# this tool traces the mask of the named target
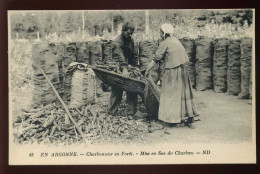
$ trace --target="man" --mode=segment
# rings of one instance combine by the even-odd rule
[[[126,22],[122,27],[122,32],[114,41],[113,48],[114,56],[114,60],[119,63],[122,73],[123,76],[128,77],[129,75],[127,67],[128,65],[137,66],[138,66],[138,57],[134,49],[134,42],[132,38],[132,35],[135,29],[135,27],[132,23]],[[123,91],[117,89],[112,87],[111,92],[110,103],[109,114],[115,115],[118,109],[121,102],[122,98]],[[127,113],[128,115],[132,115],[138,117],[143,117],[146,116],[138,111],[137,110],[137,94],[135,93],[127,93]]]

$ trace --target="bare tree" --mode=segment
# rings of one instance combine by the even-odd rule
[[[84,11],[82,11],[82,38],[85,39],[85,24]]]
[[[145,34],[148,35],[149,33],[149,10],[145,10]]]

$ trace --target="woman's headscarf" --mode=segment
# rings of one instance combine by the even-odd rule
[[[164,34],[164,38],[165,40],[165,35],[168,34],[169,34],[171,37],[174,32],[174,28],[173,25],[168,23],[164,23],[163,25],[162,23],[161,30],[162,30]]]

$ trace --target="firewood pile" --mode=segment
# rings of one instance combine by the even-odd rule
[[[17,120],[13,123],[14,129],[14,135],[15,141],[21,144],[41,143],[62,144],[69,145],[84,140],[68,116],[65,110],[58,104],[53,103],[40,108],[28,110],[23,110],[22,114],[18,116]],[[122,116],[126,106],[126,102],[123,102],[120,107],[118,113],[119,116],[114,116],[108,115],[106,110],[107,106],[103,103],[99,103],[94,105],[89,104],[80,108],[69,109],[70,113],[77,125],[82,131],[86,139],[91,143],[98,143],[101,141],[112,141],[116,139],[130,140],[141,135],[139,134],[151,132],[157,129],[161,129],[158,125],[154,127],[151,126],[154,122],[133,118],[133,116]]]

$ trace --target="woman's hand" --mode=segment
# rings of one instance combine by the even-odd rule
[[[149,72],[154,66],[155,64],[156,66],[156,62],[152,60],[149,65],[148,65],[145,73],[145,77],[148,77],[149,73]]]

